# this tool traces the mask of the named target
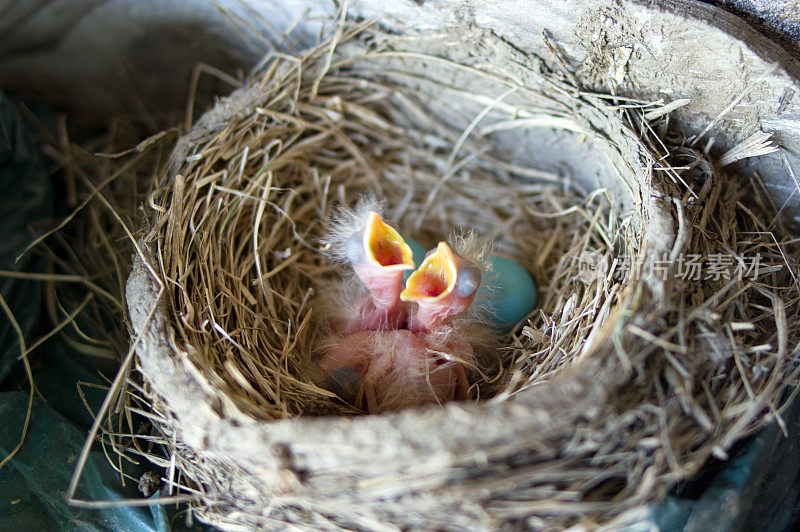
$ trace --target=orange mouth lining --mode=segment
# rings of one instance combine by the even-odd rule
[[[379,265],[383,267],[402,266],[404,270],[413,268],[413,255],[411,249],[396,230],[382,221],[374,211],[370,215],[365,233],[365,246],[370,257]]]
[[[409,300],[428,299],[436,300],[446,296],[454,289],[457,276],[455,258],[447,243],[440,242],[436,251],[428,256],[417,270],[407,280],[405,289],[401,294],[401,299],[405,301]]]
[[[414,293],[418,294],[425,297],[437,297],[447,290],[449,284],[444,276],[434,274],[420,277],[414,285],[413,288]]]

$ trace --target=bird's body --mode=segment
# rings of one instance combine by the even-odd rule
[[[480,272],[477,265],[456,254],[443,241],[428,254],[420,267],[403,283],[403,273],[414,268],[411,250],[396,230],[384,222],[375,211],[363,207],[339,217],[328,242],[334,257],[347,264],[367,290],[339,291],[340,301],[330,307],[327,322],[330,337],[320,363],[320,383],[347,402],[372,414],[430,403],[442,403],[455,399],[468,399],[470,394],[466,368],[476,365],[474,349],[463,332],[467,330],[451,318],[469,307],[480,283]]]
[[[406,305],[395,305],[388,307],[377,307],[372,298],[367,295],[362,295],[359,297],[354,298],[353,304],[357,311],[354,317],[345,322],[342,329],[345,334],[350,334],[361,331],[370,331],[391,330],[403,328],[408,320],[408,310]]]
[[[430,403],[442,403],[455,399],[468,399],[470,394],[465,367],[474,364],[474,354],[471,346],[450,331],[441,331],[437,334],[419,333],[404,329],[379,331],[362,331],[345,336],[325,354],[321,363],[321,368],[326,386],[346,401],[371,413],[389,411]]]

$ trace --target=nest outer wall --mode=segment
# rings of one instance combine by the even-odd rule
[[[136,354],[167,441],[178,441],[179,466],[204,495],[196,512],[201,519],[222,527],[270,526],[278,522],[377,529],[389,523],[400,527],[493,528],[521,519],[536,528],[568,525],[589,517],[603,521],[664,494],[670,484],[693,473],[717,446],[723,452],[738,437],[757,427],[767,405],[774,402],[782,386],[759,387],[758,409],[743,409],[751,419],[706,415],[718,432],[709,431],[691,410],[710,400],[695,385],[707,376],[690,374],[688,379],[675,379],[668,344],[663,353],[650,337],[624,333],[630,324],[643,331],[665,330],[664,322],[674,323],[677,286],[645,271],[636,271],[612,294],[604,293],[606,319],[591,324],[582,339],[592,338],[591,348],[574,350],[574,359],[555,374],[478,404],[452,404],[377,416],[308,418],[302,417],[263,421],[243,411],[225,395],[175,331],[173,289],[157,266],[161,239],[148,239],[149,266],[138,256],[126,290],[133,329],[140,336]],[[364,49],[339,46],[333,68],[327,71],[325,48],[311,57],[303,91],[312,90],[317,79],[381,76],[418,94],[434,95],[436,86],[465,86],[484,99],[463,102],[465,116],[500,106],[498,86],[518,87],[533,109],[538,97],[541,116],[564,119],[572,129],[554,136],[552,127],[514,130],[489,138],[504,145],[502,135],[519,134],[520,143],[556,136],[564,147],[584,138],[597,173],[581,172],[580,185],[606,187],[618,213],[615,227],[629,225],[624,246],[649,261],[696,243],[685,235],[685,212],[675,207],[677,184],[653,176],[654,153],[619,109],[588,93],[580,94],[563,77],[488,34],[476,46],[492,46],[500,64],[514,65],[514,75],[488,67],[460,49],[450,48],[448,65],[437,65],[437,58],[417,57],[412,44],[374,31],[365,46],[393,52],[402,47],[408,56],[363,60]],[[180,140],[161,184],[174,199],[176,182],[195,173],[203,154],[243,122],[273,104],[279,90],[262,84],[257,72],[247,86],[224,100]],[[662,409],[676,418],[665,426],[660,414],[641,420],[630,419],[648,410],[640,403],[621,410],[625,393],[637,400],[652,396],[655,380],[661,384]],[[512,187],[528,185],[533,181],[508,171],[497,174]],[[649,425],[648,434],[632,444],[629,430],[640,422]],[[773,375],[789,375],[792,367],[782,362]],[[566,300],[546,308],[566,315]],[[716,368],[730,367],[731,358],[708,362]],[[445,128],[456,131],[458,121],[441,118]],[[658,437],[691,433],[683,442]],[[584,319],[593,320],[602,312],[602,305]],[[707,193],[723,195],[716,183]],[[694,370],[709,370],[702,364],[689,365]],[[550,325],[562,318],[553,314]]]

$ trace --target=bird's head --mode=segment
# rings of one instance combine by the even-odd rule
[[[471,305],[481,281],[481,273],[477,265],[453,252],[446,242],[439,242],[436,248],[430,251],[418,269],[407,279],[405,288],[399,296],[403,302],[416,302],[419,307],[417,319],[422,328],[432,329],[449,317],[461,313]]]
[[[397,231],[382,220],[376,212],[370,212],[362,229],[358,231],[345,241],[345,253],[354,270],[359,278],[371,292],[377,306],[390,307],[399,303],[399,293],[402,288],[402,276],[404,271],[414,268],[412,250]]]

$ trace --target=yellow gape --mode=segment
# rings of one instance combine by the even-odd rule
[[[396,230],[382,221],[377,213],[373,212],[369,214],[364,236],[364,247],[367,251],[368,258],[381,267],[388,267],[401,266],[396,269],[410,269],[414,267],[412,250]]]
[[[423,262],[417,270],[411,274],[406,283],[406,287],[400,295],[402,301],[418,301],[423,299],[433,302],[438,301],[448,296],[454,289],[457,279],[457,264],[455,256],[449,246],[444,242],[439,242],[436,250],[425,258]]]

